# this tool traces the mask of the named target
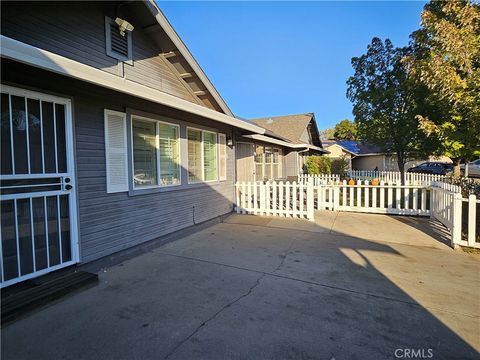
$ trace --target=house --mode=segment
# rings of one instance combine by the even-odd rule
[[[330,152],[327,156],[334,158],[338,158],[343,157],[349,160],[351,170],[368,170],[391,171],[399,171],[396,156],[395,154],[388,154],[384,152],[377,146],[368,144],[364,142],[349,140],[324,140],[322,143],[324,148]],[[450,162],[451,160],[445,156],[441,157],[434,157],[432,156],[427,159],[413,159],[408,161],[405,165],[405,169],[408,169],[425,161],[435,161]]]
[[[333,160],[344,159],[348,161],[350,171],[352,168],[352,159],[358,155],[344,146],[342,146],[338,141],[332,140],[322,140],[322,144],[324,149],[328,150],[330,152],[326,156]]]
[[[283,178],[295,177],[304,172],[305,157],[309,155],[328,153],[322,147],[314,113],[301,114],[254,119],[249,121],[265,129],[265,134],[245,134],[238,130],[237,139],[237,179],[241,181],[262,180],[266,179],[271,180]]]
[[[1,287],[6,286],[78,263],[87,263],[233,211],[234,197],[236,140],[238,136],[256,144],[264,144],[264,173],[271,171],[273,178],[286,170],[273,160],[269,171],[267,160],[287,156],[293,145],[284,140],[269,137],[264,127],[236,118],[153,0],[131,2],[115,1],[93,2],[3,2],[1,16],[1,124],[2,128],[1,189]]]

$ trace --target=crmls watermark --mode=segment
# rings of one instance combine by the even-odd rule
[[[401,359],[429,359],[433,358],[433,349],[427,348],[429,349],[420,348],[416,349],[410,348],[399,348],[394,351],[394,354],[396,358]]]

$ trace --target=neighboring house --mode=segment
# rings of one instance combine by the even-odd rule
[[[383,153],[378,146],[370,145],[359,141],[345,140],[324,140],[322,142],[324,148],[330,152],[327,156],[334,158],[344,157],[350,160],[351,170],[374,170],[376,169],[380,171],[399,171],[396,155]],[[405,170],[417,165],[425,161],[435,161],[452,162],[448,157],[433,157],[433,156],[426,159],[416,159],[408,161],[405,165]]]
[[[267,131],[258,125],[238,119],[234,116],[176,33],[153,1],[106,2],[3,2],[1,17],[1,58],[2,62],[1,127],[2,156],[1,160],[1,282],[5,286],[77,263],[86,263],[173,232],[231,212],[234,200],[236,135],[263,136]],[[285,170],[272,162],[272,178]],[[133,31],[121,27],[125,20],[133,26]],[[282,150],[291,146],[279,139]],[[273,146],[271,158],[280,157]]]
[[[338,143],[334,140],[323,140],[322,142],[323,148],[330,152],[326,155],[333,160],[341,159],[342,158],[347,160],[349,164],[349,170],[353,169],[352,168],[352,159],[357,156],[357,154]]]
[[[267,130],[264,135],[238,133],[237,138],[237,179],[241,181],[286,178],[295,177],[304,172],[305,157],[309,155],[328,153],[322,147],[314,113],[301,114],[249,120]],[[252,163],[254,170],[252,174]]]

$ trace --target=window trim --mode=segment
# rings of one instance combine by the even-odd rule
[[[140,191],[149,189],[166,188],[170,188],[177,187],[182,185],[182,169],[181,160],[182,156],[181,151],[181,134],[180,132],[181,128],[179,124],[171,123],[166,121],[158,120],[139,115],[134,114],[130,114],[130,138],[131,170],[131,174],[129,174],[131,185],[132,183],[132,191]],[[146,122],[154,122],[156,135],[155,136],[156,148],[157,148],[156,152],[157,158],[156,160],[157,174],[156,178],[157,184],[148,186],[138,187],[135,186],[134,177],[135,170],[134,159],[133,134],[133,121],[138,120]],[[159,141],[160,143],[159,125],[160,123],[176,127],[178,136],[178,144],[177,144],[179,155],[180,160],[179,175],[179,182],[176,184],[172,184],[164,185],[160,184],[160,154]]]
[[[219,177],[218,156],[218,132],[211,131],[207,130],[202,130],[202,166],[203,182],[208,183],[214,182],[218,182],[219,181]],[[210,180],[206,181],[205,178],[204,154],[204,142],[205,144],[204,137],[205,133],[209,133],[214,135],[215,143],[215,152],[216,160],[215,158],[216,168],[216,177],[214,180]]]
[[[108,56],[133,66],[133,47],[132,42],[133,44],[132,31],[127,31],[125,35],[127,38],[128,55],[126,57],[112,50],[111,32],[110,25],[115,24],[115,21],[111,18],[105,15],[105,42],[106,52],[107,56]]]
[[[219,181],[218,153],[218,140],[217,142],[218,132],[216,131],[208,130],[191,126],[186,126],[185,136],[187,143],[187,162],[186,166],[187,172],[187,184],[191,185],[195,185],[204,183],[208,184],[209,183],[218,183]],[[188,174],[189,170],[188,163],[188,130],[200,131],[201,135],[201,155],[202,179],[199,181],[191,181]],[[204,157],[204,132],[210,133],[215,135],[216,143],[215,142],[217,157],[216,176],[216,180],[211,180],[205,181]]]
[[[262,147],[263,149],[262,158],[262,162],[256,162],[255,159],[256,153],[253,154],[254,159],[253,159],[255,170],[255,181],[263,181],[267,178],[268,181],[275,181],[282,178],[283,174],[282,160],[283,152],[282,148],[270,145],[266,145],[254,143],[255,147],[255,153],[256,151],[256,147]],[[271,160],[268,164],[270,165],[270,175],[266,176],[266,164],[267,166],[266,157],[266,148],[271,148]],[[262,165],[262,173],[261,179],[257,179],[256,167],[257,163]],[[273,178],[273,166],[278,164],[278,174],[277,178]],[[274,154],[275,150],[278,150],[278,162],[274,162]]]
[[[219,175],[218,177],[219,181],[226,181],[227,179],[227,137],[225,133],[218,133],[217,139],[218,159],[217,157],[218,163],[218,171]],[[224,174],[220,173],[220,166],[221,154],[220,137],[224,137],[224,147],[223,145],[224,153],[225,164],[224,169]]]

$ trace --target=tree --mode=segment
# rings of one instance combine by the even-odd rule
[[[325,156],[313,155],[307,157],[305,163],[307,168],[308,174],[331,174],[332,160]]]
[[[424,108],[418,115],[420,127],[429,138],[437,143],[436,153],[450,156],[454,163],[454,175],[460,175],[459,163],[463,160],[467,161],[480,155],[480,6],[474,2],[464,0],[460,1],[432,1],[426,5],[421,16],[422,28],[411,35],[412,53],[406,59],[409,76],[418,83],[428,88],[425,101],[437,110],[433,113]]]
[[[395,48],[389,38],[383,42],[378,38],[373,38],[371,43],[367,48],[367,53],[359,57],[352,58],[352,64],[355,74],[348,79],[347,97],[353,102],[353,112],[358,129],[359,138],[371,144],[379,146],[383,152],[396,155],[399,170],[403,173],[405,163],[409,158],[416,157],[419,152],[419,136],[418,123],[416,119],[418,105],[415,99],[415,95],[418,91],[407,76],[406,64],[401,60],[409,54],[410,48]]]
[[[334,138],[340,140],[356,140],[357,134],[357,127],[355,123],[346,119],[339,121],[339,123],[335,125],[334,134]]]
[[[341,158],[334,159],[332,160],[331,167],[331,172],[334,174],[338,174],[342,176],[346,174],[350,167],[350,161],[344,156],[339,157]]]
[[[335,130],[333,128],[329,128],[322,131],[320,131],[320,136],[321,140],[329,140],[334,138],[334,134]]]

